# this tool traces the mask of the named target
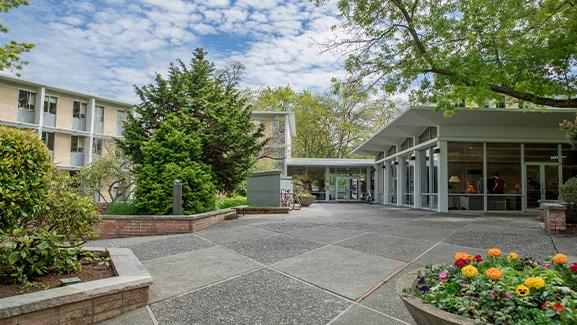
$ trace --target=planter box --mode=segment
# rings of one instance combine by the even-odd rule
[[[148,215],[134,215],[127,216],[105,215],[101,216],[103,223],[95,228],[95,232],[99,234],[101,238],[112,238],[136,236],[169,235],[175,234],[192,233],[200,230],[225,220],[235,219],[237,216],[237,209],[224,209],[200,214],[185,216],[163,215],[158,216]]]
[[[149,287],[152,283],[152,278],[131,250],[124,248],[110,248],[106,250],[89,249],[90,250],[109,254],[116,277],[92,281],[25,294],[0,299],[0,324],[91,324],[115,317],[128,311],[145,306],[148,302]]]
[[[303,197],[299,196],[299,200],[302,206],[304,207],[308,207],[314,203],[316,199],[316,197],[315,196],[309,197]]]
[[[414,289],[417,281],[416,278],[419,270],[414,270],[416,271],[409,272],[399,279],[396,284],[396,291],[402,300],[405,306],[418,325],[474,325],[474,321],[468,318],[441,310],[430,304],[423,303],[419,298],[404,292],[407,289]]]

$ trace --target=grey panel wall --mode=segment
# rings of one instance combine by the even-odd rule
[[[248,178],[247,191],[247,198],[251,206],[258,207],[280,207],[281,183],[281,171],[272,171],[270,172],[255,173]]]

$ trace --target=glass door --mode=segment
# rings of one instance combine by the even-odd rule
[[[348,198],[348,177],[338,177],[336,180],[336,200],[347,200]]]
[[[540,201],[547,200],[558,200],[559,172],[559,168],[557,164],[545,163],[532,163],[526,165],[526,182],[527,192],[526,209],[535,209],[539,208]]]

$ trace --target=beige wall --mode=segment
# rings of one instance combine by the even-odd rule
[[[16,89],[4,86],[5,85],[0,85],[0,119],[13,121],[17,121],[18,97],[19,91]]]
[[[104,117],[103,134],[111,136],[116,136],[117,130],[117,117],[118,113],[117,109],[109,106],[103,106],[105,107],[104,112]]]
[[[73,100],[65,97],[58,97],[57,105],[56,120],[56,127],[61,128],[72,129],[73,107]]]
[[[69,134],[59,133],[55,133],[54,156],[54,163],[57,165],[69,166],[70,164],[71,141],[71,137]]]

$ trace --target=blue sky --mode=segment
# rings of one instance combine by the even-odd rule
[[[134,101],[133,84],[141,85],[150,81],[155,72],[164,73],[169,63],[177,58],[188,60],[194,48],[203,47],[209,52],[210,59],[221,65],[234,60],[242,63],[248,68],[241,86],[256,89],[265,86],[290,85],[298,89],[322,90],[329,86],[331,77],[343,75],[342,57],[336,53],[322,53],[322,43],[336,36],[330,27],[338,23],[332,5],[317,8],[305,0],[278,1],[274,0],[169,0],[109,0],[87,1],[32,0],[30,6],[22,7],[5,14],[0,14],[0,19],[10,30],[8,34],[0,35],[1,44],[11,39],[35,43],[36,47],[24,57],[31,62],[21,73],[24,78],[52,85],[124,100]]]

